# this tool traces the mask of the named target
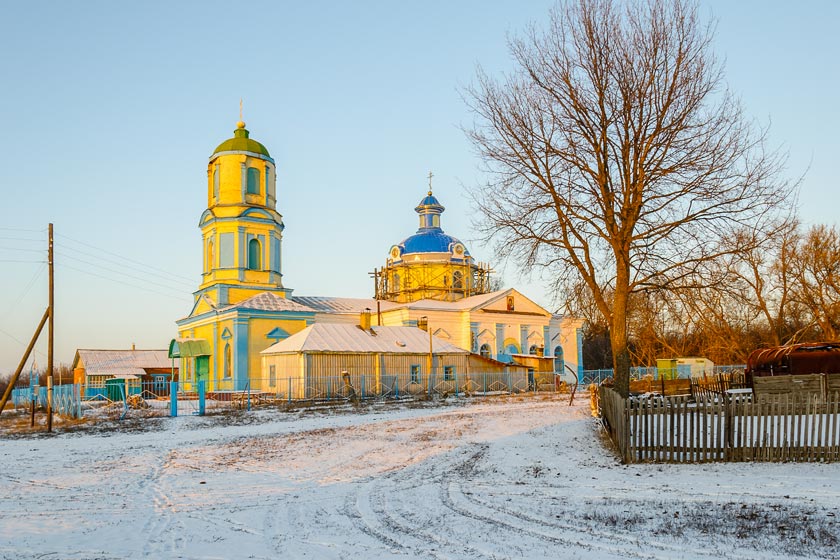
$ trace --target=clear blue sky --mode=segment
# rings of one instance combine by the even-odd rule
[[[383,264],[388,248],[417,229],[413,208],[425,192],[427,171],[435,172],[434,190],[444,205],[443,229],[465,241],[478,259],[492,262],[506,281],[546,305],[552,301],[539,279],[521,279],[474,239],[465,187],[480,180],[475,156],[459,127],[472,119],[458,91],[473,78],[478,63],[493,75],[511,67],[505,37],[547,17],[551,1],[428,1],[418,2],[18,2],[5,4],[0,29],[0,113],[5,131],[0,137],[2,207],[0,227],[0,375],[14,369],[46,304],[46,223],[56,224],[56,361],[70,362],[75,348],[163,348],[176,333],[174,321],[188,313],[200,277],[201,249],[197,220],[206,206],[206,161],[217,144],[232,135],[242,96],[250,134],[267,146],[278,165],[278,209],[285,218],[283,281],[299,295],[372,296],[368,272]],[[753,118],[771,125],[771,141],[790,150],[790,177],[804,176],[799,204],[805,222],[836,224],[838,187],[834,165],[840,155],[838,95],[840,88],[840,51],[836,39],[840,10],[836,2],[703,1],[701,10],[719,19],[715,51],[726,59],[727,80]],[[38,344],[37,360],[45,364],[45,343]]]

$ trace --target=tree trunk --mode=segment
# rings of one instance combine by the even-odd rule
[[[617,305],[613,313],[613,324],[610,332],[610,336],[613,358],[615,389],[622,397],[627,398],[629,394],[630,364],[627,329],[625,317],[626,313],[626,309],[619,309]]]
[[[627,398],[629,393],[630,358],[628,344],[628,328],[627,319],[629,296],[629,272],[626,267],[619,270],[613,302],[613,307],[611,316],[612,320],[610,336],[613,358],[615,389],[622,397]]]

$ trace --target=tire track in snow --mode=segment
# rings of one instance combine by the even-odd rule
[[[183,526],[175,517],[176,507],[174,503],[162,488],[164,473],[168,465],[168,460],[161,465],[155,463],[147,480],[142,486],[148,488],[149,497],[152,507],[149,517],[144,526],[144,531],[148,536],[142,548],[144,557],[157,558],[172,558],[181,555],[175,554],[184,549]]]

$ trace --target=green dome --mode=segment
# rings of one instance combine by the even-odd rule
[[[267,149],[259,142],[249,138],[249,134],[248,130],[244,128],[244,123],[240,123],[243,124],[234,131],[234,137],[223,142],[214,150],[213,154],[231,151],[245,151],[260,154],[269,157],[271,157]]]

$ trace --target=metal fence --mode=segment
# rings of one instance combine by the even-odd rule
[[[81,418],[83,414],[81,395],[81,386],[76,384],[53,385],[53,411],[58,414],[74,418]],[[15,408],[24,408],[32,406],[34,400],[34,407],[47,409],[47,386],[22,386],[12,390],[11,401]]]
[[[247,410],[260,406],[360,400],[392,400],[439,396],[490,395],[503,394],[560,392],[568,389],[562,378],[551,372],[496,373],[458,374],[454,368],[423,379],[415,372],[384,374],[357,374],[342,376],[320,376],[309,380],[302,377],[275,377],[251,379],[243,390],[233,390],[209,381],[183,381],[174,383],[142,382],[135,380],[106,382],[105,386],[80,388],[85,415],[107,414],[124,417],[202,415],[236,409]]]
[[[599,384],[605,380],[613,377],[614,369],[597,369],[595,370],[583,370],[579,375],[579,383],[582,385]],[[630,367],[630,376],[631,380],[639,380],[649,376],[654,380],[659,380],[661,377],[658,367]],[[714,366],[712,375],[716,375],[727,374],[737,372],[743,373],[745,367],[742,363],[741,364],[725,365]],[[688,379],[692,377],[690,365],[682,365],[677,365],[677,373],[676,378],[681,379]],[[664,378],[675,378],[672,374],[673,370],[669,368],[668,373]]]

